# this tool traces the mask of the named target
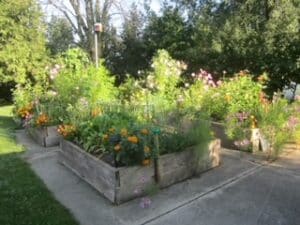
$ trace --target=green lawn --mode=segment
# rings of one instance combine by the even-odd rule
[[[21,159],[18,155],[24,150],[16,144],[13,136],[13,132],[15,125],[11,117],[11,106],[2,106],[0,109],[0,225],[72,225],[78,224],[73,217],[70,212],[57,202],[41,180],[33,173],[28,164]]]

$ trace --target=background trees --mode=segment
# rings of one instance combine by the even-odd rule
[[[6,98],[10,98],[10,90],[16,83],[23,85],[28,82],[34,82],[40,79],[46,57],[45,38],[45,28],[42,22],[42,14],[38,5],[34,0],[17,0],[15,1],[0,1],[0,77],[1,95]]]
[[[260,1],[250,0],[170,0],[162,2],[160,12],[151,10],[151,0],[141,0],[129,7],[131,3],[119,0],[58,0],[42,0],[53,7],[55,12],[60,12],[60,16],[52,18],[48,23],[47,33],[45,33],[45,25],[42,21],[44,18],[38,5],[35,0],[0,1],[0,44],[0,82],[2,86],[8,82],[17,82],[24,83],[28,79],[32,81],[38,77],[44,60],[47,56],[46,49],[53,55],[63,52],[71,46],[78,46],[85,50],[92,59],[94,55],[94,23],[100,21],[103,25],[104,32],[100,34],[99,44],[100,57],[105,59],[105,64],[117,77],[119,83],[125,81],[127,73],[135,77],[144,76],[142,71],[148,69],[152,56],[160,49],[166,49],[173,58],[185,61],[188,66],[187,72],[193,72],[203,68],[210,71],[216,75],[223,76],[225,71],[227,76],[244,69],[249,70],[256,77],[267,71],[270,78],[268,86],[270,91],[277,90],[290,81],[300,82],[300,0],[264,0]]]
[[[47,35],[47,46],[50,51],[52,55],[56,55],[59,53],[65,52],[70,47],[74,46],[74,38],[73,34],[72,27],[68,20],[63,17],[53,16],[48,24]]]

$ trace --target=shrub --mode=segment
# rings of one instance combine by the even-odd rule
[[[279,153],[283,146],[292,136],[292,129],[290,129],[288,125],[288,121],[291,115],[291,111],[289,108],[288,102],[284,99],[277,99],[270,104],[266,107],[262,108],[260,112],[260,118],[258,118],[258,125],[262,132],[264,136],[268,141],[270,145],[270,153],[276,155]]]
[[[260,94],[262,93],[263,87],[262,85],[252,80],[251,76],[245,72],[242,71],[233,78],[223,81],[219,87],[210,89],[204,96],[203,104],[203,110],[209,112],[212,118],[223,121],[226,119],[226,115],[230,114],[240,113],[244,112],[250,114],[257,114],[257,111],[260,106]]]

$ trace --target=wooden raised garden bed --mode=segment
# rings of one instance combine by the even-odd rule
[[[197,175],[215,167],[220,164],[220,152],[221,144],[219,138],[210,142],[208,146],[208,150],[204,151],[202,155],[198,156],[196,151],[192,148],[178,153],[172,153],[160,156],[159,158],[158,167],[159,175],[160,179],[159,184],[160,187],[166,187],[189,178],[195,175]]]
[[[50,147],[59,145],[61,139],[61,135],[59,134],[57,130],[57,126],[49,126],[47,127],[28,127],[27,130],[30,136],[39,144],[44,147]]]
[[[116,168],[86,152],[76,145],[71,142],[62,139],[61,144],[61,151],[59,157],[60,162],[70,169],[84,180],[91,185],[113,203],[119,204],[139,196],[144,195],[147,188],[155,184],[154,177],[154,169],[153,164],[145,167],[140,166],[124,167]]]
[[[208,152],[201,156],[197,163],[195,160],[195,154],[191,149],[183,152],[167,154],[160,157],[158,161],[157,172],[152,162],[149,166],[114,167],[100,159],[99,159],[83,150],[75,144],[65,140],[61,140],[61,150],[59,156],[59,161],[92,186],[113,203],[118,204],[132,199],[147,194],[147,191],[156,186],[165,187],[191,177],[219,165],[220,160],[219,156],[220,144],[220,140],[215,140],[210,143]],[[159,175],[159,180],[154,179],[158,173]]]

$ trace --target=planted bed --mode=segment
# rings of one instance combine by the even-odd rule
[[[109,163],[88,153],[75,144],[69,141],[61,140],[61,151],[59,155],[60,162],[92,186],[114,204],[119,204],[140,196],[146,195],[148,191],[156,187],[166,187],[194,176],[215,167],[219,165],[220,161],[220,140],[215,140],[211,141],[205,154],[198,156],[196,151],[192,148],[176,153],[171,153],[160,156],[157,161],[157,167],[152,161],[146,166],[137,165],[133,166],[114,167]]]

